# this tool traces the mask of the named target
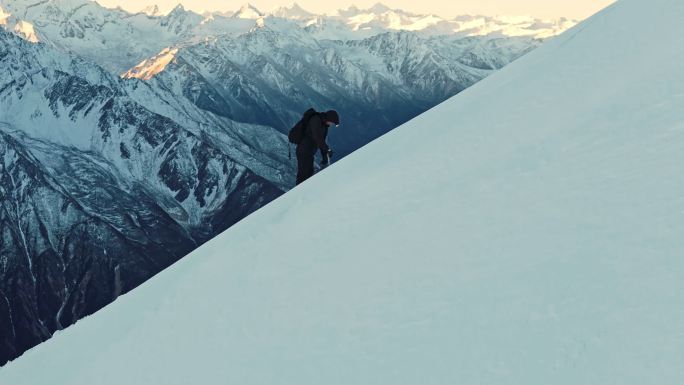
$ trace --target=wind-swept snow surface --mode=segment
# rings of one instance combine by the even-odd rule
[[[679,38],[684,35],[684,3],[678,0],[624,0],[482,82],[339,162],[253,215],[137,289],[0,370],[1,384],[471,384],[676,384],[684,378],[684,181],[681,174],[684,157],[684,55]],[[645,20],[650,24],[636,31],[633,26]]]

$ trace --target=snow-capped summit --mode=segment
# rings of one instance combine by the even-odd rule
[[[306,20],[316,16],[316,15],[304,9],[297,3],[293,3],[290,7],[281,7],[276,9],[269,13],[269,17],[270,16],[294,20]]]
[[[371,13],[380,14],[387,12],[392,11],[392,8],[389,7],[379,2],[378,2],[368,9]]]
[[[572,26],[572,21],[554,22],[513,20],[515,25],[504,19],[482,18],[466,18],[448,21],[433,15],[417,15],[378,4],[367,11],[352,7],[333,16],[315,15],[303,9],[297,4],[265,14],[252,5],[247,4],[234,13],[211,12],[200,15],[179,4],[166,15],[161,16],[158,7],[152,6],[134,15],[120,9],[108,9],[91,0],[53,0],[38,2],[31,0],[14,0],[5,4],[5,14],[21,15],[22,19],[35,27],[35,35],[25,31],[24,36],[35,36],[42,41],[66,48],[101,65],[114,72],[122,73],[166,47],[213,38],[217,36],[235,35],[248,32],[255,27],[271,26],[293,30],[299,28],[317,39],[332,40],[358,40],[391,31],[410,31],[428,36],[485,36],[498,37],[515,36],[546,37],[553,36]],[[278,18],[293,21],[289,26],[272,19]]]
[[[248,3],[244,5],[237,11],[233,15],[234,18],[247,19],[252,19],[256,20],[264,17],[264,14],[260,11],[254,6]]]
[[[36,44],[40,39],[32,23],[17,18],[7,11],[0,4],[0,27],[15,34],[23,39]]]
[[[33,24],[27,22],[20,19],[15,25],[12,31],[26,40],[30,42],[35,43],[39,42],[40,40],[34,28]]]
[[[163,71],[169,63],[173,60],[178,51],[178,48],[165,48],[162,52],[155,56],[142,62],[122,75],[125,78],[136,78],[144,80],[148,80]]]
[[[178,3],[175,7],[174,6],[170,12],[170,13],[177,12],[185,12],[186,10],[182,3]]]
[[[142,286],[0,370],[0,382],[14,385],[207,384],[487,384],[678,384],[684,376],[684,280],[684,237],[684,180],[680,177],[684,156],[684,51],[676,49],[684,32],[684,2],[669,0],[623,0],[473,87],[347,157],[230,229]],[[633,30],[646,19],[648,28]]]
[[[137,34],[144,34],[143,38],[151,39],[156,43],[153,45],[149,45],[143,48],[150,48],[155,47],[159,44],[167,43],[166,46],[170,45],[174,42],[178,41],[180,37],[189,35],[199,25],[205,20],[205,17],[190,10],[186,10],[182,4],[179,4],[166,15],[160,18],[153,18],[150,20],[158,25],[145,25],[141,32],[137,23],[132,23],[133,29],[126,32]],[[150,29],[157,34],[151,36],[147,33]],[[161,27],[164,29],[155,31],[156,27]]]
[[[186,14],[184,13],[188,12],[185,8],[181,3],[179,3],[171,9],[167,14],[166,16],[169,17],[173,17],[179,15]]]

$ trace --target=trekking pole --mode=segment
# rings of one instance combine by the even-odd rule
[[[320,170],[318,171],[321,171],[329,166],[332,158],[331,157],[329,153],[326,153],[325,156],[325,160],[327,160],[327,162],[322,162],[320,165]]]

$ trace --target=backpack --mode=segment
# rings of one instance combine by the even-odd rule
[[[290,130],[288,136],[289,142],[295,144],[300,144],[305,137],[306,133],[306,128],[308,123],[311,118],[317,114],[317,113],[313,108],[309,108],[304,114],[301,120],[296,123]]]

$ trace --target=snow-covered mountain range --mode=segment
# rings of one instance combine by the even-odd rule
[[[126,72],[123,77],[144,79],[155,88],[172,89],[202,109],[243,122],[266,125],[286,131],[308,106],[318,106],[322,109],[335,108],[343,114],[344,129],[332,130],[331,140],[340,155],[345,155],[440,102],[470,86],[504,65],[535,47],[540,42],[527,38],[498,39],[485,41],[462,39],[426,39],[409,32],[389,32],[361,40],[343,41],[319,41],[300,29],[285,32],[281,29],[265,27],[231,38],[220,37],[163,51]]]
[[[330,16],[312,15],[296,5],[264,13],[249,5],[235,12],[198,14],[179,6],[164,14],[155,6],[137,13],[105,8],[90,0],[0,0],[0,222],[0,365],[83,316],[92,313],[292,187],[294,167],[283,134],[309,106],[338,109],[342,115],[343,127],[332,130],[331,140],[338,155],[345,155],[486,77],[541,44],[541,39],[570,26],[572,22],[547,23],[484,18],[480,29],[466,26],[466,20],[430,24],[423,17],[379,6],[366,10],[349,9]]]
[[[146,8],[139,13],[131,14],[119,8],[109,9],[89,0],[52,0],[37,2],[30,0],[3,0],[0,5],[4,12],[39,27],[46,40],[75,52],[115,72],[122,72],[137,64],[143,59],[153,55],[165,48],[185,42],[196,42],[208,37],[220,35],[234,35],[247,32],[256,26],[268,26],[273,22],[280,22],[278,27],[290,29],[305,29],[317,39],[344,40],[357,40],[392,31],[412,31],[424,36],[472,36],[549,38],[573,26],[577,21],[562,19],[546,21],[527,17],[503,17],[463,16],[449,21],[433,15],[417,15],[399,10],[394,10],[380,4],[364,11],[354,7],[338,11],[333,15],[316,15],[306,11],[296,4],[264,13],[248,4],[233,13],[209,12],[201,15],[178,5],[166,14],[161,14],[158,7]]]
[[[285,137],[269,127],[241,124],[200,110],[191,104],[177,105],[164,104],[164,97],[140,81],[125,81],[81,59],[67,56],[44,45],[29,42],[0,30],[0,106],[0,173],[1,271],[0,290],[6,302],[0,308],[2,362],[50,336],[55,331],[96,310],[149,277],[289,188],[293,175],[287,160]],[[273,152],[259,151],[260,145]]]
[[[339,155],[345,155],[467,87],[539,45],[542,38],[554,35],[575,24],[569,20],[545,21],[528,18],[507,18],[464,16],[452,21],[395,10],[379,4],[365,11],[352,7],[329,16],[309,13],[297,5],[263,12],[248,4],[233,13],[210,12],[200,15],[179,5],[163,16],[156,6],[133,15],[120,9],[108,9],[88,0],[52,0],[40,3],[24,0],[4,0],[4,8],[27,23],[39,24],[43,41],[92,61],[114,73],[148,80],[167,69],[158,83],[167,83],[171,77],[187,87],[179,91],[204,108],[239,121],[271,125],[283,133],[307,107],[336,108],[344,112],[345,132],[334,132],[331,139]],[[181,67],[183,76],[175,72]]]
[[[684,280],[684,237],[684,182],[679,161],[684,159],[684,51],[676,48],[684,31],[684,3],[672,0],[623,0],[488,78],[351,155],[244,220],[137,289],[0,370],[0,382],[16,385],[165,384],[486,384],[677,384],[684,378]],[[633,26],[645,20],[649,23],[637,32]]]
[[[302,19],[316,30],[320,37],[324,36],[334,39],[338,39],[342,36],[347,36],[351,39],[370,36],[388,31],[414,31],[423,35],[490,36],[507,37],[524,36],[538,38],[546,38],[554,36],[575,25],[578,21],[561,18],[554,20],[542,20],[527,16],[494,16],[464,15],[451,19],[446,19],[433,14],[429,15],[416,14],[397,9],[393,9],[379,3],[368,9],[362,9],[352,6],[345,10],[340,10],[330,16],[319,16],[311,18],[297,17],[302,14],[301,7],[295,4],[288,8],[278,10],[275,14],[283,14],[289,17]],[[355,33],[349,35],[349,30]]]

